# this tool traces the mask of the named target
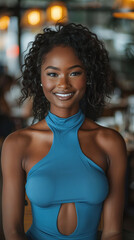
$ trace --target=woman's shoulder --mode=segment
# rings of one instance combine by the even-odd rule
[[[1,158],[2,168],[5,169],[6,169],[6,166],[14,166],[15,168],[19,166],[22,166],[22,160],[24,156],[24,153],[26,148],[27,140],[28,142],[27,130],[23,129],[19,129],[12,133],[7,136],[4,141],[2,145],[2,149]],[[22,167],[18,168],[21,169],[21,168]]]
[[[125,148],[126,146],[125,141],[123,137],[119,132],[114,129],[108,127],[100,126],[99,124],[98,138],[104,145],[106,149],[111,149],[109,150],[118,149],[118,147],[122,147]]]
[[[126,144],[124,139],[120,133],[114,129],[107,127],[102,126],[95,122],[89,119],[86,119],[85,126],[84,124],[85,129],[89,131],[89,135],[91,135],[92,141],[93,139],[94,144],[97,144],[103,151],[108,161],[108,165],[114,167],[111,169],[116,169],[117,167],[126,166],[127,158],[127,153]],[[91,132],[94,134],[90,134]]]
[[[10,164],[10,161],[15,162],[16,162],[16,159],[18,159],[17,162],[19,161],[21,165],[21,161],[24,155],[25,151],[28,141],[29,136],[28,131],[30,130],[26,129],[19,129],[8,135],[5,139],[2,145],[2,160],[0,160],[4,163],[8,162],[6,163]],[[19,160],[20,158],[20,162]]]
[[[33,149],[34,143],[40,139],[41,138],[36,136],[40,136],[45,133],[45,132],[48,128],[45,122],[45,121],[42,120],[42,121],[22,129],[17,130],[7,136],[4,141],[2,145],[2,149],[1,160],[3,166],[13,165],[15,167],[21,166],[20,168],[24,169],[24,164],[28,154],[31,148]]]
[[[117,131],[115,129],[103,126],[87,118],[86,119],[86,125],[88,130],[89,128],[89,131],[93,130],[95,131],[95,135],[97,140],[100,144],[104,146],[105,149],[118,148],[118,146],[126,147],[124,146],[126,145],[124,139],[121,134]]]
[[[24,150],[25,147],[28,146],[30,141],[32,141],[32,140],[37,133],[38,132],[47,130],[47,126],[45,121],[43,120],[30,126],[24,127],[26,128],[19,129],[9,134],[5,139],[3,143],[2,148],[5,147],[8,149],[15,147],[16,147],[16,151],[18,148],[18,150],[20,149]]]

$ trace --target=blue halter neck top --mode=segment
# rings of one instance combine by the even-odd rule
[[[53,142],[50,150],[47,155],[32,167],[28,174],[27,178],[26,187],[25,185],[27,195],[31,203],[33,221],[32,225],[26,234],[27,238],[30,240],[63,240],[67,239],[76,240],[96,240],[98,227],[100,219],[103,203],[108,193],[108,181],[104,172],[103,169],[85,155],[82,151],[79,143],[78,134],[78,130],[84,121],[85,117],[80,109],[75,115],[67,118],[61,118],[53,114],[49,111],[45,119],[50,129],[53,133]],[[74,231],[69,235],[62,234],[58,228],[58,216],[62,203],[74,202],[77,215],[77,225]]]

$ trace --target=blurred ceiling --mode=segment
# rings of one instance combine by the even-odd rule
[[[65,2],[70,5],[73,3],[78,3],[82,5],[83,4],[87,4],[85,5],[89,4],[89,6],[107,6],[111,7],[115,1],[115,0],[87,0],[66,0],[62,1]],[[5,6],[9,7],[15,5],[19,2],[20,2],[27,5],[39,5],[39,6],[44,4],[45,5],[53,1],[47,0],[37,0],[39,1],[35,0],[0,0],[0,6],[4,5]]]

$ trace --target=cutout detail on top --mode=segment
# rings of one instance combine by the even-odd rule
[[[58,214],[57,223],[57,227],[59,232],[64,235],[68,235],[72,234],[75,230],[77,226],[77,214],[76,210],[75,203],[62,203],[60,207],[59,213]]]

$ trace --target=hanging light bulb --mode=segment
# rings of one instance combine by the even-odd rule
[[[10,20],[10,17],[5,15],[6,16],[1,16],[0,19],[0,30],[6,30],[8,28]]]
[[[55,21],[56,21],[61,18],[62,18],[62,7],[60,6],[52,6],[51,9],[51,18]]]
[[[115,5],[115,6],[117,9],[117,11],[114,11],[113,16],[117,18],[121,18],[134,20],[134,0],[116,0]]]
[[[46,18],[48,22],[57,23],[55,22],[59,21],[64,23],[68,21],[68,13],[67,8],[63,2],[61,1],[55,1],[51,3],[50,3],[47,8],[46,11]]]
[[[21,22],[22,27],[34,27],[39,26],[43,24],[45,20],[45,15],[43,11],[39,9],[31,9],[27,11],[26,11],[23,16]]]
[[[28,22],[29,24],[34,26],[35,25],[39,24],[40,22],[41,16],[39,15],[41,15],[39,11],[35,10],[34,10],[30,12],[29,11],[27,18],[28,18]]]

